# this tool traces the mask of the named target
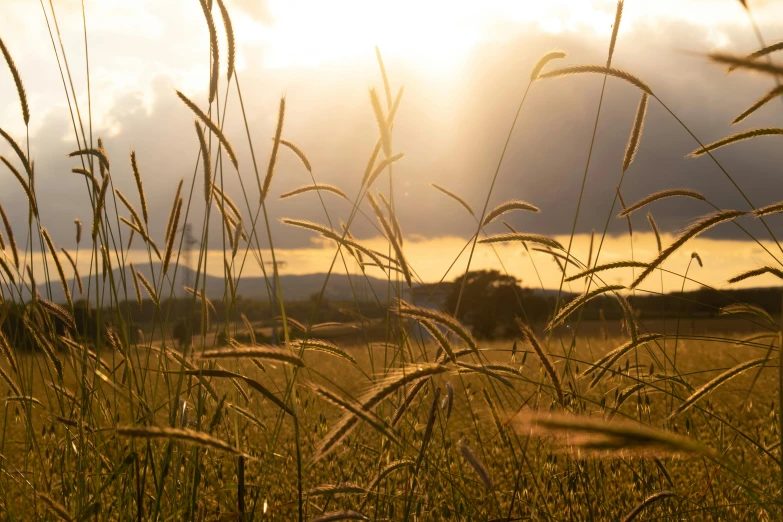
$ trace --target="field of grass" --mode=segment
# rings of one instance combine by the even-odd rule
[[[76,224],[80,255],[91,258],[90,274],[78,274],[71,250],[53,244],[38,206],[29,138],[0,131],[8,155],[0,160],[28,196],[29,220],[11,223],[2,210],[0,337],[0,517],[4,520],[132,521],[163,520],[779,520],[783,515],[781,326],[766,310],[738,302],[720,310],[727,319],[700,323],[690,317],[646,322],[625,298],[643,281],[656,281],[669,257],[713,226],[732,226],[740,215],[760,220],[783,211],[783,203],[740,211],[720,208],[686,227],[672,245],[660,244],[657,257],[605,265],[599,258],[609,219],[626,207],[619,194],[641,140],[648,103],[664,104],[643,80],[611,66],[623,4],[619,3],[606,63],[563,67],[565,52],[550,52],[534,65],[527,89],[576,74],[595,74],[636,88],[640,98],[623,163],[618,166],[618,192],[586,260],[572,255],[571,246],[526,230],[488,236],[483,227],[510,212],[538,212],[534,204],[513,199],[489,209],[505,149],[487,177],[484,208],[474,209],[448,189],[432,196],[453,198],[455,212],[474,214],[476,227],[464,233],[468,269],[476,248],[511,242],[546,251],[560,264],[564,282],[585,290],[578,298],[556,298],[547,323],[528,324],[523,309],[508,340],[477,338],[463,319],[465,278],[453,308],[418,295],[423,283],[405,256],[404,233],[395,215],[393,167],[404,155],[393,147],[393,124],[404,90],[391,84],[378,51],[382,86],[369,97],[378,127],[378,141],[354,187],[334,187],[315,177],[306,153],[285,138],[286,99],[282,97],[270,158],[240,165],[232,144],[246,138],[223,134],[224,118],[245,118],[229,13],[221,0],[201,0],[211,44],[209,91],[197,97],[176,93],[194,117],[193,147],[200,152],[192,176],[179,184],[166,228],[148,219],[146,179],[132,151],[129,158],[110,158],[90,122],[74,117],[73,172],[84,176],[93,220]],[[312,320],[299,322],[286,314],[270,222],[277,219],[334,243],[333,272],[352,262],[387,275],[387,291],[371,296],[386,318],[366,320],[357,308],[349,324],[315,324],[327,283],[312,299]],[[325,215],[320,224],[268,213],[266,204],[278,155],[295,154],[313,182],[289,197],[316,190]],[[247,264],[256,264],[266,275],[270,306],[281,323],[279,343],[260,342],[254,325],[236,309],[236,289]],[[184,240],[179,232],[186,221],[199,232],[198,276],[188,294],[195,315],[184,318],[185,337],[179,336],[170,298]],[[224,238],[224,320],[219,320],[204,284],[209,237]],[[711,60],[779,79],[783,70],[765,59],[779,44],[747,57],[715,54]],[[775,128],[746,131],[707,146],[694,136],[694,156],[706,156],[732,181],[710,151],[748,138],[783,133]],[[368,219],[389,242],[384,253],[370,249],[349,232],[358,219]],[[622,312],[623,321],[582,322],[584,304],[602,299]],[[129,160],[136,180],[137,194],[114,191],[111,166]],[[4,59],[15,82],[25,126],[30,118],[27,94],[6,42],[0,41]],[[659,192],[627,209],[636,212],[663,198],[708,199],[698,192],[683,189]],[[337,193],[354,203],[350,215],[338,216],[319,198],[323,192]],[[147,256],[152,276],[127,265],[129,236]],[[607,284],[609,270],[631,265],[638,277],[629,287]],[[770,252],[770,267],[750,267],[733,282],[771,273],[783,279],[777,258]],[[151,322],[135,325],[128,307],[153,306]],[[243,181],[241,194],[224,194],[221,180],[237,174]],[[342,330],[362,333],[346,343],[322,338]],[[206,209],[203,223],[189,222],[189,211],[198,204]],[[61,286],[66,299],[52,302],[51,287]],[[509,139],[526,100],[525,89],[509,132]],[[42,255],[43,269],[34,270],[33,255]],[[220,111],[231,96],[233,110]],[[766,101],[783,93],[778,87]]]
[[[692,411],[666,424],[667,430],[703,443],[712,453],[692,454],[645,442],[625,448],[581,448],[588,442],[607,442],[597,434],[570,432],[530,437],[529,410],[557,411],[555,394],[534,352],[520,345],[513,355],[511,341],[482,346],[481,355],[489,380],[479,372],[454,368],[427,381],[395,425],[393,443],[369,426],[359,426],[332,452],[315,462],[320,444],[346,413],[314,390],[327,389],[350,401],[379,386],[372,376],[370,353],[377,362],[386,355],[382,345],[346,347],[356,365],[325,353],[307,352],[294,399],[302,437],[300,446],[307,518],[315,518],[325,512],[361,508],[375,519],[399,519],[408,508],[420,519],[494,519],[517,518],[610,520],[621,518],[641,500],[660,491],[674,491],[678,496],[646,509],[644,519],[664,518],[767,519],[757,496],[776,496],[777,372],[749,372],[717,390]],[[22,375],[29,375],[40,401],[10,401],[5,404],[2,449],[7,480],[3,481],[5,506],[12,517],[45,516],[50,507],[25,484],[48,489],[76,504],[81,487],[93,502],[101,502],[101,518],[132,520],[141,487],[146,519],[158,511],[173,519],[234,519],[237,515],[238,460],[226,451],[197,446],[187,441],[121,438],[111,429],[94,432],[87,426],[139,425],[169,426],[170,398],[180,364],[161,361],[159,353],[143,350],[133,366],[139,380],[146,379],[127,396],[122,355],[103,356],[107,367],[121,366],[104,381],[90,376],[91,408],[82,427],[77,424],[80,361],[69,359],[61,384],[46,373],[44,356],[26,355],[17,358]],[[290,421],[280,424],[275,407],[246,382],[194,376],[184,378],[181,396],[188,401],[173,423],[227,442],[242,453],[247,518],[289,520],[297,517],[297,449]],[[682,338],[678,350],[679,380],[664,369],[661,348],[672,349],[672,340],[638,351],[627,368],[623,365],[588,392],[585,379],[564,382],[565,390],[580,389],[579,395],[565,391],[570,412],[660,427],[674,404],[726,369],[765,353],[761,345],[739,346],[722,336],[696,339]],[[592,360],[629,341],[629,337],[584,337],[579,338],[570,357],[571,375],[584,371]],[[283,393],[287,380],[281,364],[265,361],[265,370],[231,360],[216,366],[252,379],[274,393]],[[373,412],[374,421],[390,425],[404,394]],[[570,337],[555,337],[552,361],[563,372]],[[485,470],[491,489],[459,451],[463,443]],[[419,461],[433,402],[437,404],[425,455]],[[141,484],[135,483],[134,466],[156,465],[141,475]],[[429,344],[419,360],[434,360],[436,347]],[[162,494],[156,482],[169,462]],[[81,456],[74,450],[82,444],[94,449]],[[394,470],[378,482],[379,473],[391,464]]]

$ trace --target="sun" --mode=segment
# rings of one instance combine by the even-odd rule
[[[239,23],[238,32],[241,39],[258,43],[264,46],[264,67],[275,68],[317,67],[332,64],[344,64],[363,59],[374,46],[379,46],[385,57],[406,62],[426,72],[435,74],[454,70],[477,44],[486,41],[508,39],[510,35],[523,35],[527,32],[561,33],[565,32],[584,33],[605,37],[610,34],[616,5],[616,0],[548,0],[544,2],[529,0],[483,0],[479,2],[463,0],[399,0],[393,3],[369,0],[268,0],[268,10],[274,22],[267,26],[256,23]],[[634,2],[634,9],[627,9],[622,30],[632,32],[636,23],[648,23],[652,20],[670,19],[705,25],[741,23],[737,6],[729,2],[710,0],[693,0],[682,6],[680,0],[661,0],[657,2]]]
[[[272,27],[255,28],[257,39],[266,43],[265,68],[314,67],[363,59],[376,45],[382,50],[384,57],[403,60],[429,72],[439,72],[453,69],[483,37],[479,20],[471,16],[472,10],[459,2],[403,0],[394,3],[354,0],[338,0],[327,2],[296,1],[270,1],[270,10],[274,18]]]

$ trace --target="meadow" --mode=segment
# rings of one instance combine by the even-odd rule
[[[0,137],[11,153],[1,157],[5,174],[28,197],[28,220],[12,223],[0,205],[0,284],[3,293],[0,308],[0,518],[7,520],[313,520],[771,520],[783,517],[781,325],[766,309],[739,301],[716,310],[721,318],[698,324],[685,315],[672,321],[647,320],[627,299],[642,282],[661,278],[669,258],[711,227],[738,226],[740,216],[760,221],[777,244],[766,217],[783,212],[783,202],[757,208],[744,196],[741,183],[711,153],[746,139],[783,134],[782,128],[751,129],[707,145],[693,134],[693,155],[709,162],[735,185],[744,210],[720,208],[699,192],[687,188],[662,190],[627,206],[620,194],[642,139],[648,104],[658,103],[673,116],[671,124],[687,128],[643,79],[611,66],[624,4],[619,2],[607,56],[587,65],[571,65],[565,51],[552,51],[530,65],[531,74],[508,133],[509,141],[531,88],[580,75],[599,75],[605,82],[624,82],[639,93],[639,102],[618,177],[618,190],[586,258],[574,256],[571,245],[528,230],[489,235],[484,228],[513,212],[539,212],[534,202],[511,199],[491,209],[489,203],[509,142],[486,178],[487,197],[479,210],[445,187],[436,186],[431,196],[453,200],[455,214],[474,216],[475,228],[465,231],[468,268],[477,249],[510,242],[548,253],[563,273],[546,320],[531,322],[522,306],[508,339],[489,339],[465,325],[466,277],[458,281],[454,306],[435,300],[438,282],[422,281],[405,256],[405,234],[395,214],[393,168],[405,155],[393,146],[394,121],[405,92],[388,78],[378,49],[380,88],[370,91],[370,108],[379,132],[374,150],[355,152],[368,158],[353,187],[338,187],[316,177],[306,152],[286,138],[286,114],[297,109],[281,97],[270,156],[241,165],[232,144],[244,139],[255,152],[243,105],[230,14],[222,0],[200,0],[210,39],[210,75],[199,98],[175,92],[194,117],[193,148],[199,152],[191,176],[178,184],[166,227],[148,220],[147,195],[154,187],[139,169],[136,154],[110,158],[89,122],[73,116],[75,148],[66,160],[90,197],[92,222],[75,221],[75,243],[90,260],[90,273],[78,273],[75,251],[56,246],[40,216],[29,136],[13,136],[0,126]],[[318,321],[329,274],[309,303],[310,320],[295,320],[281,285],[270,222],[277,219],[332,243],[334,273],[354,262],[366,273],[384,274],[387,288],[370,296],[382,315],[368,319],[358,298],[344,321]],[[668,197],[703,200],[715,210],[685,227],[670,245],[658,241],[657,257],[607,263],[599,260],[610,220],[643,211],[658,238],[653,204]],[[281,197],[317,196],[324,215],[321,223],[268,214],[266,204],[280,154],[296,156],[312,182]],[[771,91],[736,118],[738,124],[780,96],[782,69],[769,59],[782,45],[761,46],[743,56],[715,52],[704,57],[739,74],[750,71],[769,77]],[[240,312],[238,290],[246,264],[257,264],[264,273],[275,336]],[[184,246],[183,223],[196,230],[199,248],[195,281],[186,289],[192,314],[174,313],[175,280]],[[224,289],[220,298],[206,294],[206,261],[210,236],[222,237]],[[32,108],[7,42],[0,41],[7,70],[15,82],[21,117],[28,127]],[[384,253],[369,248],[350,232],[356,220],[370,220],[389,245]],[[770,274],[783,279],[776,252],[769,252],[769,265],[727,275],[732,283]],[[112,184],[112,164],[130,163],[137,192],[125,195]],[[597,302],[623,319],[586,320],[583,311]],[[325,203],[326,194],[351,201],[351,214],[338,217]],[[636,271],[631,285],[607,284],[612,270],[631,267]],[[241,118],[247,136],[223,134],[225,118]],[[128,262],[130,248],[145,252],[148,273]],[[225,193],[223,178],[240,175],[242,193]],[[359,332],[343,343],[325,333],[342,329]],[[201,224],[187,218],[195,205],[207,209]],[[149,321],[135,323],[130,308],[149,310]],[[575,297],[564,290],[566,282],[583,290]],[[71,74],[64,61],[60,71],[67,87]],[[59,303],[52,300],[54,286],[65,296]],[[230,112],[222,111],[229,96],[235,101]]]

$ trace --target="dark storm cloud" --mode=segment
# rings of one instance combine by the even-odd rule
[[[423,236],[470,235],[473,220],[457,205],[428,186],[434,181],[464,196],[478,212],[482,208],[505,138],[536,59],[551,48],[565,49],[570,56],[548,66],[605,62],[606,43],[572,34],[554,35],[526,32],[514,40],[478,46],[449,83],[427,83],[418,72],[393,61],[388,67],[394,89],[402,83],[407,88],[394,128],[394,149],[407,155],[394,169],[395,201],[403,230]],[[288,105],[283,135],[307,151],[318,181],[337,185],[353,198],[377,134],[366,88],[381,81],[362,64],[306,70],[249,70],[240,76],[260,177],[266,172],[280,93],[286,93]],[[561,235],[571,231],[603,79],[596,75],[537,81],[529,92],[489,205],[517,197],[541,207],[542,213],[510,216],[509,221],[524,231]],[[707,51],[707,29],[679,23],[636,28],[620,37],[613,65],[638,74],[705,144],[736,131],[728,122],[774,85],[768,78],[730,74],[687,51]],[[153,86],[154,104],[149,113],[137,95],[118,99],[110,118],[120,124],[119,134],[105,137],[115,185],[137,202],[128,156],[131,147],[137,152],[151,211],[153,237],[161,241],[177,181],[185,177],[187,191],[195,187],[189,221],[200,222],[204,209],[201,170],[196,170],[197,144],[191,112],[175,97],[171,79],[160,76]],[[628,204],[651,192],[676,186],[698,189],[719,207],[747,209],[747,205],[731,182],[709,158],[683,159],[697,144],[656,99],[650,102],[639,154],[623,180],[623,194]],[[69,171],[79,163],[66,155],[75,148],[72,125],[61,111],[54,111],[31,142],[43,219],[59,244],[72,244],[74,216],[90,223],[89,204],[82,180]],[[607,84],[576,232],[602,231],[621,173],[622,158],[641,93],[627,84],[611,77]],[[714,154],[757,207],[783,198],[780,138],[771,137],[729,147]],[[319,200],[312,194],[279,202],[279,194],[311,181],[308,174],[289,151],[281,150],[268,206],[276,247],[295,247],[309,244],[313,235],[278,223],[282,216],[326,222]],[[258,184],[234,90],[229,98],[227,132],[239,156],[241,177],[254,213],[258,203]],[[674,231],[712,208],[702,202],[674,200],[650,207],[663,230]],[[0,199],[16,224],[24,222],[27,213],[20,188],[4,176]],[[236,173],[226,161],[222,182],[242,210],[246,223],[251,221]],[[776,100],[741,127],[774,126],[782,108]],[[756,48],[749,29],[727,32],[735,50]],[[347,218],[351,206],[326,194],[332,222]],[[360,238],[377,234],[363,218],[353,228]],[[210,247],[222,247],[218,221],[212,219]],[[712,234],[724,237],[744,237],[736,227],[723,226]],[[623,232],[625,222],[612,218],[610,232]],[[643,212],[634,218],[637,227],[647,230]],[[384,177],[375,186],[388,192],[388,178]],[[749,229],[763,236],[756,223],[748,223]],[[252,50],[246,50],[246,61],[253,62]],[[366,62],[374,66],[371,48]],[[203,94],[194,98],[203,106]]]

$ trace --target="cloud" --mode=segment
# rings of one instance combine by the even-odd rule
[[[268,26],[274,24],[274,18],[270,10],[268,3],[264,0],[233,0],[230,2],[226,2],[229,9],[234,6],[251,17],[251,18],[260,23]]]
[[[509,127],[526,87],[530,69],[541,54],[555,47],[567,50],[570,56],[552,66],[604,62],[606,39],[570,32],[555,35],[529,24],[521,26],[511,38],[482,41],[449,74],[433,74],[396,56],[386,62],[394,91],[403,84],[406,92],[394,126],[394,148],[407,154],[394,168],[394,201],[404,232],[424,237],[471,236],[476,224],[460,207],[428,186],[432,181],[463,195],[478,212],[482,209]],[[222,183],[242,210],[246,224],[256,219],[259,178],[265,176],[280,95],[288,98],[284,137],[297,143],[309,156],[316,181],[337,185],[354,198],[378,132],[366,89],[381,85],[371,47],[362,62],[330,63],[318,68],[262,69],[264,47],[242,47],[245,70],[240,71],[241,88],[256,160],[255,168],[234,88],[222,112],[227,111],[225,131],[239,154],[240,176],[224,161]],[[193,116],[173,93],[180,88],[205,108],[207,55],[165,73],[169,57],[148,67],[129,59],[128,69],[150,78],[143,92],[129,84],[115,93],[94,93],[106,107],[92,134],[104,136],[111,160],[114,186],[138,202],[128,157],[131,149],[137,152],[149,203],[153,238],[161,243],[177,181],[185,179],[186,194],[195,186],[187,220],[200,224],[204,211]],[[506,216],[520,230],[556,235],[571,233],[603,79],[599,76],[577,76],[536,82],[529,91],[488,206],[517,197],[541,207],[541,214],[518,214]],[[705,52],[714,38],[714,30],[676,20],[661,24],[635,22],[632,32],[621,33],[614,64],[646,80],[663,102],[705,143],[735,132],[728,122],[773,85],[768,79],[738,74],[726,76],[722,69],[686,51]],[[628,203],[663,188],[688,187],[701,191],[718,207],[748,209],[747,204],[722,170],[708,158],[683,159],[697,144],[657,100],[651,100],[639,153],[623,179],[622,191]],[[79,163],[66,157],[76,147],[72,123],[63,103],[41,113],[33,103],[33,113],[38,122],[31,137],[32,156],[36,161],[36,184],[45,224],[60,245],[72,246],[74,216],[90,223],[89,202],[83,181],[69,171]],[[624,233],[626,224],[609,212],[621,174],[622,159],[640,93],[622,81],[608,79],[575,232],[602,231],[609,217],[609,233]],[[279,224],[279,217],[291,217],[335,224],[349,217],[351,205],[324,194],[329,219],[314,193],[279,202],[278,195],[312,180],[289,150],[281,150],[267,208],[276,248],[310,248],[314,234]],[[719,150],[715,156],[756,207],[773,202],[780,193],[780,148],[775,138],[765,138]],[[671,200],[650,207],[663,231],[673,232],[712,208],[703,202]],[[0,176],[0,201],[18,225],[26,222],[26,206],[12,176]],[[732,50],[754,49],[753,32],[739,25],[720,28]],[[742,127],[774,125],[780,106],[774,102]],[[375,221],[358,215],[353,230],[361,239],[378,236]],[[223,247],[220,222],[213,208],[209,234],[211,248]],[[736,226],[724,225],[711,233],[713,237],[748,238]],[[742,223],[753,233],[764,237],[765,230],[751,220]],[[643,212],[633,218],[637,230],[648,230]],[[388,177],[383,176],[374,187],[388,193]],[[233,2],[239,9],[262,5],[254,2]],[[33,101],[39,81],[27,83]],[[6,112],[18,120],[16,105]],[[100,62],[112,59],[98,50]]]

